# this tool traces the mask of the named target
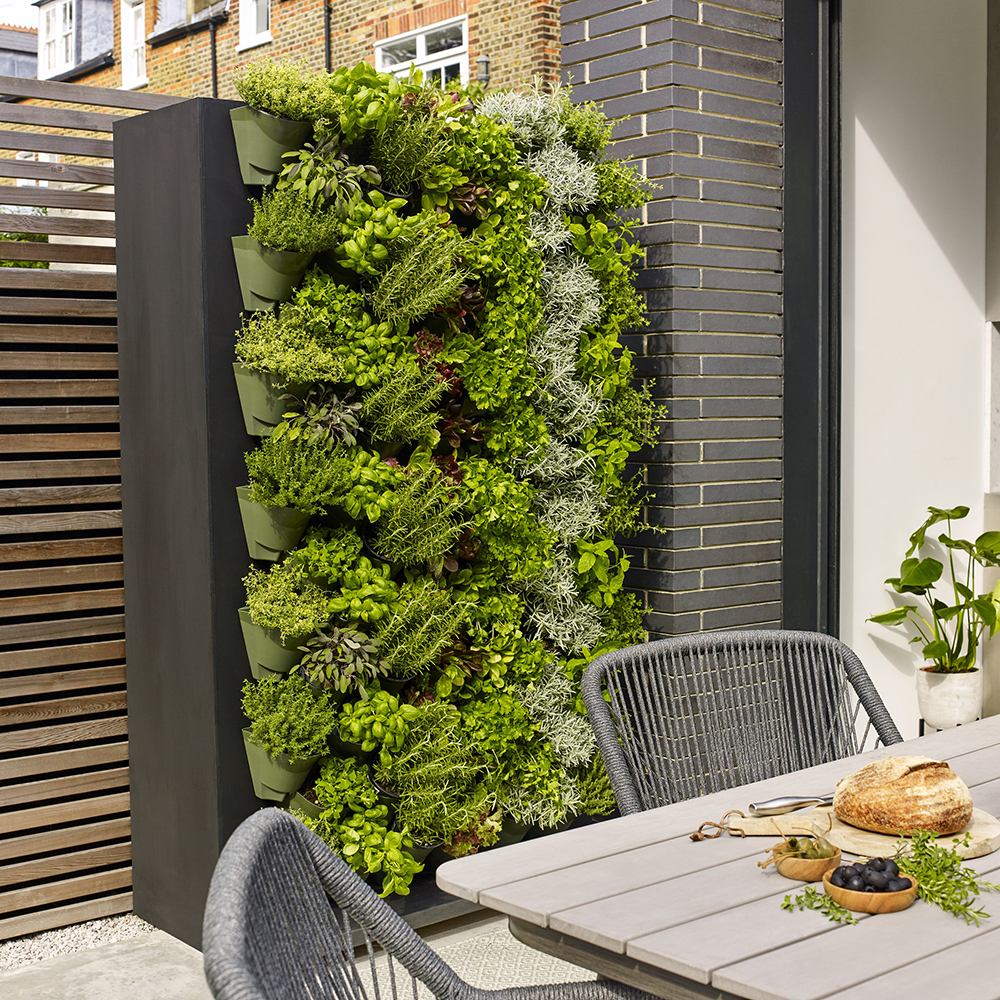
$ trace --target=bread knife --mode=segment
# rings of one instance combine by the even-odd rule
[[[779,815],[812,805],[831,805],[833,801],[833,794],[822,796],[805,797],[787,796],[782,796],[750,804],[751,814],[759,816],[766,816]]]

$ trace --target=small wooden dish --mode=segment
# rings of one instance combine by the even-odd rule
[[[906,909],[911,905],[916,897],[919,886],[915,878],[902,870],[900,874],[911,880],[910,888],[895,892],[869,893],[850,890],[834,886],[829,880],[830,872],[823,875],[824,890],[833,900],[848,910],[872,914],[896,912]]]
[[[779,859],[776,863],[777,872],[788,879],[806,882],[817,882],[823,880],[825,873],[834,869],[840,865],[842,856],[839,847],[830,858],[811,859],[795,857],[786,857]]]

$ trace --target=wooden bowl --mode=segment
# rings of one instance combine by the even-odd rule
[[[834,869],[841,864],[841,852],[839,847],[830,858],[811,859],[795,857],[787,857],[780,859],[776,862],[777,871],[783,876],[789,879],[805,882],[816,882],[822,880],[826,872]]]
[[[872,914],[896,912],[906,909],[913,903],[919,887],[916,879],[907,872],[901,871],[900,874],[910,879],[911,883],[910,888],[895,892],[869,893],[850,890],[832,885],[829,879],[831,872],[824,874],[823,879],[825,892],[836,902],[848,910]]]

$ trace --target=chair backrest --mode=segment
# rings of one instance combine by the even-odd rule
[[[212,879],[204,916],[203,943],[206,976],[215,1000],[395,1000],[400,996],[417,1000],[417,978],[436,996],[469,1000],[478,993],[461,980],[420,937],[335,854],[298,820],[278,808],[265,808],[248,818],[234,833],[223,850]],[[356,965],[351,921],[362,930],[369,958]],[[381,945],[388,954],[375,961],[374,944]],[[393,956],[403,968],[396,970]]]
[[[876,745],[897,743],[902,739],[858,657],[840,640],[818,633],[762,630],[709,633],[659,640],[601,655],[588,666],[583,679],[583,696],[621,812],[632,813],[849,756]],[[807,788],[802,794],[825,792]]]

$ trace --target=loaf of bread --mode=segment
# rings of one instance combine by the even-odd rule
[[[943,834],[959,833],[969,822],[974,808],[968,788],[946,763],[919,756],[899,756],[873,762],[838,783],[832,805],[837,819],[859,828],[886,834],[911,833],[915,830],[925,830]]]

